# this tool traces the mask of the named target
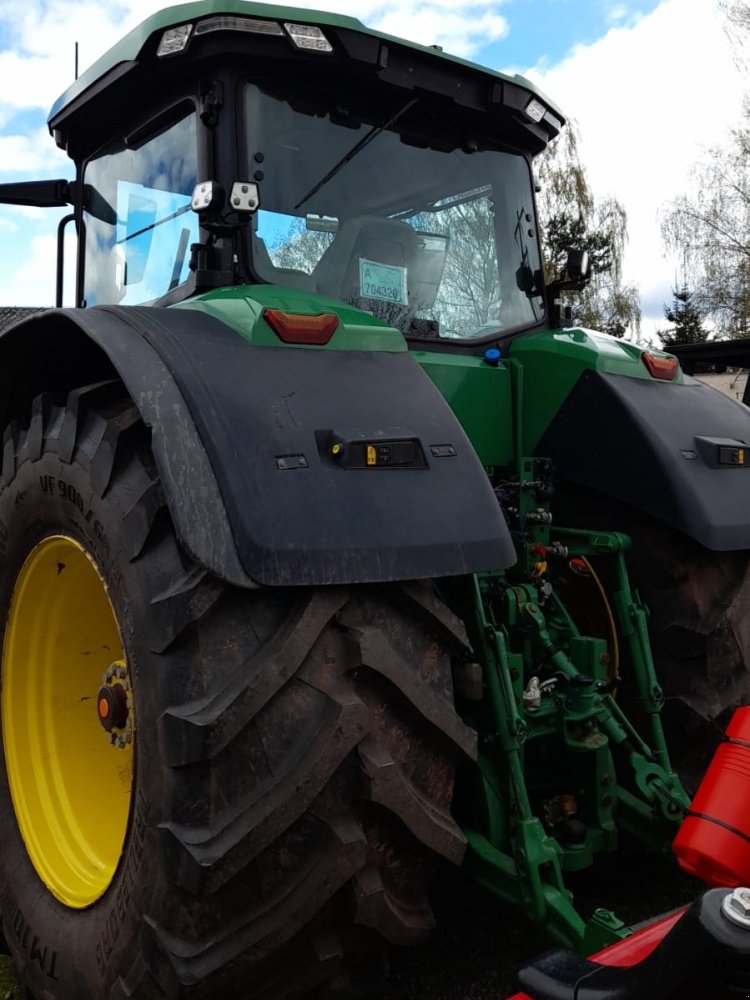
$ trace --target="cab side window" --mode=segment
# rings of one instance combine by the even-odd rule
[[[196,182],[196,119],[191,113],[134,148],[121,139],[113,141],[87,163],[84,174],[84,218],[85,232],[84,295],[87,305],[120,303],[130,305],[154,301],[185,281],[189,272],[190,244],[198,241],[198,219],[190,209],[191,195]]]

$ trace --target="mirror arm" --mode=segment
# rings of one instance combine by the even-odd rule
[[[46,180],[0,184],[0,204],[32,206],[37,207],[64,207],[75,204],[74,189],[74,183],[65,179]]]
[[[572,323],[572,311],[570,305],[565,305],[562,296],[563,291],[581,291],[587,286],[591,279],[591,271],[588,251],[569,250],[565,267],[560,278],[547,284],[546,297],[547,310],[552,326],[556,328]]]
[[[567,279],[559,279],[548,284],[546,288],[547,311],[553,328],[560,328],[572,322],[571,306],[565,304],[561,294],[565,291],[581,291],[586,286],[587,281]]]

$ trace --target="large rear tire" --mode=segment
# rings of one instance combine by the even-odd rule
[[[176,541],[150,452],[148,434],[118,383],[77,389],[66,400],[36,399],[28,424],[15,423],[5,431],[0,498],[0,621],[5,623],[2,666],[2,765],[0,771],[0,901],[4,931],[29,1000],[111,1000],[177,997],[275,1000],[348,993],[380,972],[382,944],[423,941],[433,924],[426,893],[436,858],[462,861],[464,838],[450,815],[454,762],[475,753],[475,734],[458,719],[451,700],[450,653],[463,642],[460,626],[425,584],[272,590],[230,588],[194,564]]]
[[[633,539],[627,557],[631,584],[649,609],[649,634],[658,678],[665,695],[663,718],[672,761],[691,791],[698,783],[736,706],[750,703],[750,563],[748,551],[714,552],[666,524],[628,506],[589,491],[563,491],[558,504],[559,522],[581,527],[623,531]],[[625,671],[619,689],[629,708],[638,709],[630,678]],[[607,559],[596,562],[603,577],[607,579]]]
[[[703,774],[736,706],[750,703],[750,581],[747,551],[713,552],[680,533],[649,518],[633,516],[628,530],[634,541],[629,563],[632,580],[649,609],[649,631],[657,673],[665,694],[663,718],[672,757],[690,791],[694,790]]]

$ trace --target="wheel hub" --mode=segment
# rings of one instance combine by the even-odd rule
[[[123,660],[110,665],[102,678],[102,683],[97,696],[97,713],[99,721],[107,734],[109,743],[119,749],[124,749],[133,739],[132,697],[128,673]]]
[[[110,733],[114,728],[123,728],[128,720],[127,698],[124,688],[119,684],[109,686],[105,686],[100,689],[98,696],[98,715],[103,728]]]

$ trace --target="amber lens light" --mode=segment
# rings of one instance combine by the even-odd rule
[[[648,371],[653,378],[664,380],[673,380],[679,369],[679,363],[677,358],[668,356],[661,356],[653,354],[649,352],[644,352],[641,357]]]
[[[328,343],[339,325],[339,319],[337,315],[329,313],[314,315],[295,314],[276,309],[266,309],[263,314],[264,318],[282,342],[292,344],[324,345]]]

